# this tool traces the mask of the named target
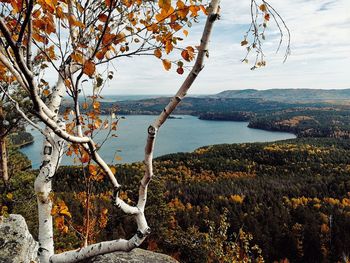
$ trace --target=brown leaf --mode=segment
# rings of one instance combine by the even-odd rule
[[[241,40],[241,46],[244,46],[248,44],[248,41],[247,40],[243,40],[242,42]]]
[[[169,60],[165,59],[163,59],[162,62],[165,69],[165,70],[169,71],[171,68],[171,62]]]
[[[96,68],[95,64],[92,61],[88,60],[90,61],[86,61],[83,68],[83,72],[90,77],[92,77],[95,72]]]
[[[168,11],[170,9],[171,5],[171,0],[159,0],[158,4],[160,8],[166,10],[164,11]]]
[[[267,8],[265,4],[261,4],[259,7],[259,8],[262,12],[266,12],[267,10]]]
[[[157,58],[161,58],[162,57],[162,53],[160,49],[156,49],[154,52],[154,54]]]

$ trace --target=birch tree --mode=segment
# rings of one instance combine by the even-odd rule
[[[200,0],[180,0],[176,1],[164,0],[121,0],[74,1],[68,0],[1,0],[0,5],[0,65],[0,80],[10,86],[7,90],[1,85],[1,90],[23,118],[43,134],[42,163],[35,181],[39,218],[39,253],[40,263],[77,262],[90,257],[115,251],[129,251],[141,244],[150,233],[151,229],[148,224],[144,213],[147,199],[147,190],[153,175],[152,161],[157,132],[184,97],[204,66],[204,60],[209,55],[208,46],[214,22],[219,18],[219,0],[213,0],[207,5]],[[85,106],[80,99],[83,94],[82,84],[88,81],[93,86],[92,107],[96,110],[100,109],[98,99],[103,86],[114,73],[106,69],[115,59],[131,56],[153,56],[161,60],[165,70],[170,70],[173,64],[179,74],[184,74],[184,63],[194,63],[185,80],[177,92],[155,121],[148,128],[144,159],[144,175],[140,183],[138,200],[136,206],[129,205],[119,197],[121,186],[116,177],[115,172],[98,153],[98,145],[86,130],[89,124],[84,121],[82,110]],[[134,216],[138,231],[129,240],[121,239],[86,245],[80,249],[57,254],[54,250],[52,213],[53,211],[51,182],[59,166],[65,146],[78,148],[84,153],[87,160],[92,161],[108,176],[113,190],[112,202],[125,213]],[[254,67],[263,66],[264,62],[261,46],[261,34],[259,30],[265,28],[271,14],[277,22],[279,15],[265,0],[259,5],[252,0],[252,18],[251,25],[241,45],[248,46],[247,53],[256,50],[258,55]],[[197,47],[181,47],[180,43],[188,33],[186,28],[197,19],[200,12],[207,16],[200,43]],[[26,95],[30,103],[30,112],[45,125],[44,129],[32,121],[14,97],[11,87],[18,86]],[[62,97],[69,95],[73,103],[74,122],[68,124],[60,113],[62,105]],[[57,79],[55,86],[51,88],[44,76],[47,71],[55,72]],[[70,214],[63,205],[55,209],[64,216]],[[93,125],[100,122],[98,116],[90,115]],[[179,59],[170,59],[169,53],[179,54]],[[260,27],[257,21],[261,18],[263,22]]]

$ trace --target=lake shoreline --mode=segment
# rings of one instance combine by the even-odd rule
[[[181,152],[191,152],[198,148],[209,145],[260,142],[269,142],[296,138],[295,134],[284,132],[276,132],[266,131],[259,129],[252,129],[247,127],[248,122],[201,120],[198,117],[190,115],[174,115],[159,131],[157,139],[154,157],[158,157],[167,154]],[[147,135],[147,128],[154,120],[158,116],[152,115],[122,115],[126,118],[121,118],[118,124],[118,128],[113,138],[108,139],[107,143],[103,145],[100,151],[101,156],[109,163],[130,163],[142,161],[144,157],[144,147]],[[20,150],[31,159],[34,169],[40,166],[41,159],[39,154],[42,150],[42,135],[37,131],[33,129],[34,143],[24,147]],[[63,156],[62,165],[70,165],[74,164],[73,159]],[[96,142],[103,141],[105,133],[101,131],[95,139]]]

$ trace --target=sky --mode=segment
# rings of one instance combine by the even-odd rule
[[[350,0],[270,0],[269,2],[281,15],[284,19],[291,32],[291,54],[287,61],[283,64],[283,46],[279,53],[275,53],[279,40],[276,28],[270,23],[266,36],[265,47],[267,66],[258,70],[250,71],[251,64],[246,64],[239,62],[245,55],[245,49],[239,45],[248,27],[250,0],[221,0],[221,19],[214,26],[214,30],[209,48],[210,58],[206,60],[205,67],[189,92],[193,94],[211,94],[230,89],[245,89],[249,88],[258,89],[283,88],[310,88],[333,89],[350,88]],[[164,71],[160,61],[152,57],[138,57],[119,60],[114,64],[117,70],[115,78],[105,90],[104,94],[172,94],[178,89],[187,74],[180,76],[173,70],[169,72]],[[190,34],[185,43],[196,45],[200,38],[201,30],[204,24],[204,20],[190,30]]]

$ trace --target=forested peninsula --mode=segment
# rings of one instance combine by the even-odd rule
[[[350,99],[350,90],[326,90],[290,89],[282,90],[275,89],[263,91],[249,90],[227,91],[218,94],[198,97],[189,97],[184,100],[175,111],[174,114],[182,115],[184,114],[196,116],[204,120],[239,121],[248,121],[248,127],[273,131],[281,131],[294,133],[298,137],[318,137],[341,138],[350,138],[350,105],[347,100]],[[160,113],[169,100],[169,97],[160,97],[151,99],[101,102],[101,112],[108,115],[112,111],[120,115],[151,115]],[[70,108],[72,105],[66,104]]]

